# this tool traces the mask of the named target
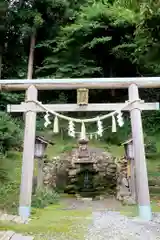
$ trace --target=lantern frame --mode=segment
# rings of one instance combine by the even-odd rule
[[[133,160],[134,158],[134,152],[133,139],[130,139],[128,140],[122,144],[124,147],[125,153],[125,157],[129,160]]]
[[[40,159],[42,159],[44,156],[45,151],[48,145],[48,144],[52,144],[53,146],[53,143],[46,140],[42,137],[38,136],[36,136],[35,141],[35,146],[34,157]]]

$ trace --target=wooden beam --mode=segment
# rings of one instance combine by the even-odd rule
[[[86,106],[79,106],[76,104],[48,104],[44,105],[45,107],[57,112],[82,112],[89,111],[87,112],[106,111],[114,111],[122,108],[124,104],[125,103],[112,103],[108,104],[100,103],[96,103],[94,104],[90,104]],[[46,111],[39,106],[33,103],[22,103],[19,105],[7,105],[7,111],[10,112],[28,112],[26,111],[31,110],[34,112],[44,112]],[[159,108],[159,104],[158,102],[152,103],[145,103],[141,102],[140,104],[139,102],[139,108],[142,110],[158,110]],[[128,111],[130,110],[130,106],[127,106],[124,110],[124,111]]]
[[[0,85],[2,89],[9,90],[17,91],[20,90],[26,90],[31,84],[36,86],[35,87],[40,90],[44,90],[67,89],[90,88],[88,89],[121,89],[128,88],[131,84],[135,84],[140,88],[159,88],[160,86],[160,77],[135,77],[131,78],[87,78],[79,79],[81,78],[75,79],[44,79],[20,80],[22,79],[16,80],[0,80]]]

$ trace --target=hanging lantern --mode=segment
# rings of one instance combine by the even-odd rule
[[[133,139],[132,138],[128,140],[122,144],[124,147],[125,153],[125,157],[129,160],[135,159],[134,158],[134,152]]]
[[[88,100],[89,96],[88,98],[89,93],[89,90],[85,88],[79,88],[81,89],[77,89],[77,104],[80,105],[88,105]]]
[[[43,158],[44,154],[48,144],[54,145],[55,144],[51,142],[47,140],[46,141],[43,137],[37,136],[36,135],[35,142],[35,148],[34,157],[37,158]]]

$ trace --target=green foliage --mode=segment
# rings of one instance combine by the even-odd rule
[[[153,138],[145,137],[145,147],[146,157],[151,160],[157,160],[160,156],[160,152],[158,151],[157,144],[156,140]]]
[[[5,1],[1,1],[0,4],[0,34],[1,36],[0,41],[0,45],[3,44],[4,39],[5,25],[5,21],[6,15],[7,5]]]
[[[150,112],[143,114],[143,121],[145,128],[145,132],[149,133],[147,134],[152,134],[152,135],[156,134],[160,132],[160,124],[159,126],[160,118],[160,111],[156,110],[158,111],[152,111],[152,114],[148,113]]]
[[[35,77],[77,77],[128,77],[148,75],[151,76],[160,74],[159,53],[159,1],[127,0],[103,0],[89,1],[83,0],[79,1],[61,0],[37,0],[33,1],[27,0],[25,1],[15,1],[9,6],[2,6],[2,20],[6,19],[5,36],[3,39],[2,78],[24,78],[26,77],[30,38],[33,30],[36,30],[36,43],[34,61]],[[92,102],[112,102],[126,100],[128,96],[116,90],[114,98],[110,93],[106,94],[101,91],[90,91],[90,97]],[[42,94],[41,101],[58,103],[63,102],[75,102],[75,94],[62,91],[57,94],[55,90],[53,94]],[[147,113],[143,116],[145,132],[153,134],[159,132],[159,111],[152,114]],[[0,93],[0,107],[3,111],[8,103],[17,103],[23,101],[24,95],[5,92]],[[128,127],[125,126],[124,135],[122,130],[118,130],[118,134],[111,136],[110,131],[106,131],[104,138],[106,142],[117,144],[127,137],[128,132]],[[147,101],[159,100],[159,90],[155,91],[150,90],[144,95]],[[42,114],[37,122],[37,130],[43,130]],[[77,117],[90,117],[93,113],[80,113]],[[60,124],[62,129],[64,138],[66,125]],[[143,89],[142,94],[146,93]],[[58,95],[63,97],[56,97]]]
[[[6,108],[7,104],[19,104],[20,101],[23,101],[24,97],[24,94],[20,93],[21,94],[16,93],[4,92],[0,92],[0,110],[3,111],[5,110],[6,112]]]
[[[125,123],[126,124],[122,127],[121,128],[117,126],[117,132],[115,133],[111,133],[112,130],[111,127],[109,129],[105,130],[103,134],[102,141],[104,141],[108,144],[115,145],[120,145],[124,142],[129,138],[130,138],[131,130],[130,122],[128,118],[129,117],[125,117],[124,119]]]
[[[80,77],[95,76],[103,76],[107,73],[108,75],[114,69],[113,61],[116,61],[114,54],[112,54],[114,48],[120,44],[122,40],[126,42],[130,40],[130,33],[132,29],[135,22],[135,17],[134,13],[127,9],[121,8],[117,9],[109,4],[104,4],[101,2],[97,2],[97,3],[82,7],[79,14],[76,19],[74,23],[61,28],[61,32],[57,38],[57,43],[53,51],[54,57],[45,58],[44,65],[40,70],[45,70],[45,74],[46,73],[52,70],[52,74],[57,77],[72,77],[76,76]],[[119,32],[119,36],[115,39],[115,32]],[[107,66],[103,64],[103,60],[108,62]],[[125,27],[125,32],[120,30]]]
[[[103,0],[89,1],[83,0],[79,1],[61,0],[40,0],[32,1],[28,0],[26,1],[14,1],[9,7],[5,6],[3,13],[6,19],[6,26],[2,64],[2,78],[26,78],[30,36],[33,30],[36,30],[36,43],[34,61],[35,77],[82,77],[124,77],[149,75],[150,76],[160,74],[159,53],[159,1],[127,0]],[[157,115],[151,117],[149,113],[144,124],[147,131],[152,131],[152,133],[159,131],[159,125]],[[106,102],[113,100],[110,95],[106,96],[95,94],[94,95],[94,102],[104,101],[104,96]],[[155,91],[149,90],[147,94],[147,100],[152,101],[153,94],[157,100],[160,91]],[[44,100],[55,102],[57,96],[53,95],[49,98],[46,94],[42,96]],[[75,101],[75,97],[63,92],[68,101]],[[4,108],[7,102],[2,94],[0,105]],[[5,93],[5,98],[9,97],[12,103],[14,94]],[[123,94],[116,94],[116,101],[120,101]],[[39,123],[38,129],[42,129],[43,125]],[[153,126],[156,121],[154,129]]]
[[[17,212],[19,201],[19,190],[21,175],[21,169],[22,157],[20,153],[18,152],[9,152],[5,155],[7,156],[2,156],[0,159],[0,209],[16,214],[17,214]]]
[[[17,214],[17,212],[19,201],[19,183],[15,181],[9,181],[7,182],[3,183],[4,182],[0,183],[0,197],[1,195],[0,202],[0,209],[3,210],[8,211],[6,212]],[[8,173],[11,174],[11,172]]]
[[[45,188],[43,189],[35,191],[37,192],[33,195],[32,202],[32,207],[39,208],[43,208],[51,204],[53,204],[57,203],[59,199],[59,195],[55,191],[50,189]]]
[[[0,151],[4,153],[5,152],[11,149],[16,147],[20,147],[22,143],[22,131],[20,125],[18,121],[14,120],[7,114],[3,112],[0,112]]]
[[[18,121],[13,120],[9,115],[3,112],[0,112],[0,185],[2,185],[0,188],[0,195],[3,201],[2,204],[0,200],[0,205],[3,207],[7,207],[6,202],[8,202],[4,200],[11,191],[16,189],[17,185],[12,178],[12,176],[14,169],[14,161],[12,157],[8,155],[7,151],[11,150],[13,148],[18,148],[21,146],[22,142],[22,132]]]
[[[149,154],[153,154],[157,153],[157,151],[156,142],[153,142],[153,139],[151,142],[151,140],[147,142],[145,148],[147,156]]]
[[[6,164],[5,160],[6,160],[4,156],[5,155],[0,154],[0,182],[2,182],[2,183],[8,180],[9,176],[8,177],[9,173],[7,170]]]

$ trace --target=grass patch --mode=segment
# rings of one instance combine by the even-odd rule
[[[136,205],[131,206],[125,205],[123,206],[122,204],[122,207],[120,209],[120,213],[123,215],[130,217],[134,217],[138,216],[138,206]],[[158,201],[154,199],[151,200],[151,206],[153,214],[155,212],[160,212],[160,206]]]
[[[82,229],[81,224],[82,224],[87,227],[88,225],[88,221],[87,217],[91,216],[91,212],[90,209],[78,210],[65,210],[66,206],[61,203],[62,204],[52,205],[42,210],[38,209],[33,209],[32,212],[32,220],[26,225],[21,224],[19,225],[3,222],[2,223],[0,227],[0,230],[14,230],[12,231],[28,234],[37,236],[38,237],[34,239],[46,239],[43,237],[47,235],[49,236],[56,237],[65,236],[67,240],[68,239],[75,239],[80,240],[84,239],[85,229]],[[40,236],[41,234],[42,238]],[[84,223],[86,222],[87,224]]]
[[[64,140],[58,137],[55,137],[54,139],[55,145],[48,145],[46,152],[47,156],[50,158],[55,157],[53,156],[57,156],[63,153],[71,151],[74,147],[77,147],[77,143],[73,140],[72,139],[68,139]]]
[[[123,157],[124,155],[124,150],[123,146],[111,145],[109,147],[109,151],[111,152],[113,156],[118,157]]]
[[[10,213],[17,213],[17,209],[19,200],[19,190],[21,175],[22,158],[22,154],[21,153],[12,151],[13,152],[9,152],[5,161],[7,163],[6,167],[6,171],[8,171],[9,175],[9,179],[5,182],[4,183],[0,183],[0,209],[5,210]]]
[[[57,156],[61,154],[66,152],[70,152],[72,149],[77,147],[78,146],[78,142],[74,139],[70,138],[63,139],[58,136],[50,136],[55,144],[56,145],[48,145],[46,152],[46,153],[50,159],[51,158],[54,156]],[[100,148],[111,153],[112,154],[116,157],[122,156],[124,155],[124,151],[123,146],[119,146],[115,145],[107,144],[104,142],[99,141],[95,140],[90,140],[89,145],[91,147]]]
[[[160,160],[158,159],[147,159],[147,166],[149,175],[151,175],[154,176],[152,175],[158,176],[159,175],[160,177]]]

